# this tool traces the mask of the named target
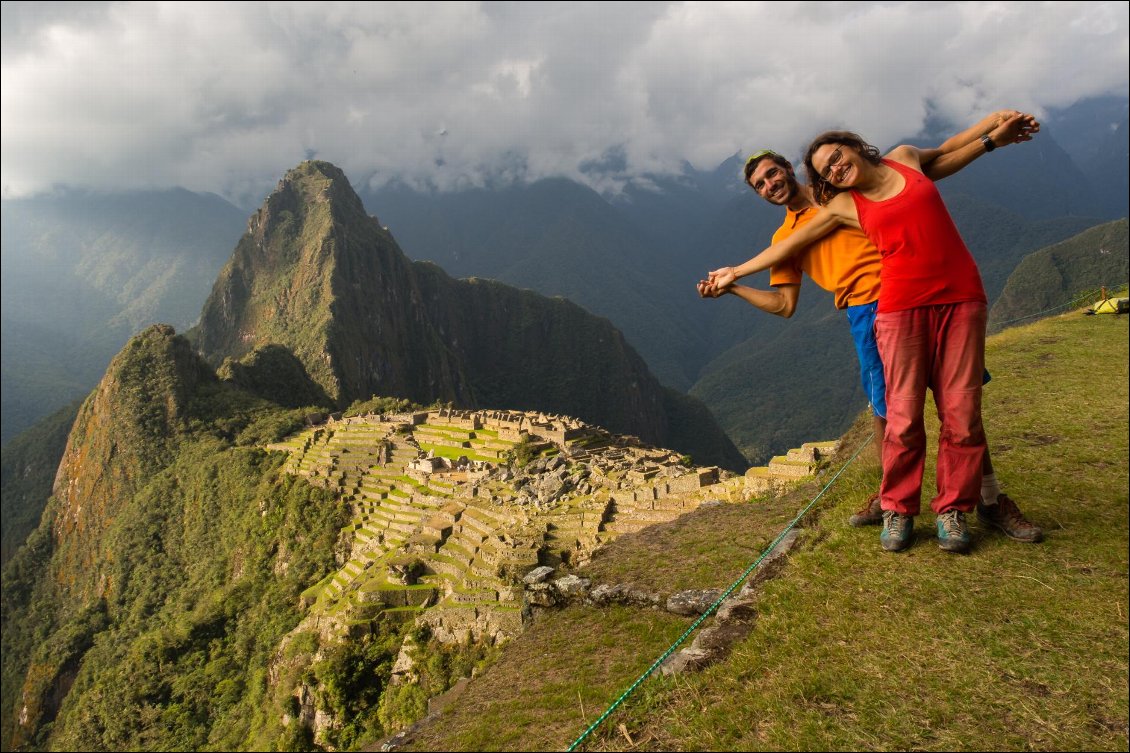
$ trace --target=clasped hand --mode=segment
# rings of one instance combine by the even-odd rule
[[[729,283],[722,284],[722,280],[727,278],[719,273],[723,270],[716,270],[708,273],[708,279],[699,281],[696,287],[701,298],[716,298],[726,294],[729,290],[734,278],[732,272],[729,273]],[[730,268],[723,268],[728,271]]]

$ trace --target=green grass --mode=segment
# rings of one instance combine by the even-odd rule
[[[619,693],[621,678],[635,671],[634,658],[625,651],[605,660],[608,650],[627,643],[645,651],[660,652],[671,634],[679,630],[682,619],[660,613],[648,613],[619,606],[597,611],[574,606],[553,615],[554,631],[538,631],[539,625],[506,646],[500,659],[471,684],[448,713],[457,726],[433,725],[411,747],[426,750],[563,750],[559,735],[562,730],[582,729],[598,717],[607,698]],[[578,666],[563,666],[558,657],[596,653],[601,659]],[[491,686],[489,694],[479,690]]]
[[[798,510],[791,498],[786,501],[755,500],[751,503],[702,508],[664,524],[650,526],[634,533],[624,534],[597,550],[590,561],[578,573],[598,583],[631,583],[646,591],[669,594],[688,589],[726,588],[753,562],[795,516]],[[734,531],[734,536],[718,537],[719,530]]]
[[[425,451],[431,451],[435,456],[455,460],[464,456],[471,460],[476,460],[492,462],[497,462],[496,458],[489,457],[475,452],[473,447],[451,447],[429,443],[426,439],[419,442],[420,448]]]
[[[723,661],[700,673],[646,680],[580,747],[590,750],[1126,750],[1128,746],[1128,482],[1128,319],[1070,314],[1002,333],[989,340],[988,362],[994,378],[985,390],[984,413],[998,478],[1029,517],[1045,529],[1046,540],[1037,546],[1013,542],[971,521],[975,549],[966,556],[944,553],[934,544],[932,513],[919,517],[915,545],[897,556],[880,550],[877,528],[851,529],[844,521],[876,487],[878,475],[872,452],[865,450],[807,515],[799,544],[778,576],[759,586],[755,629]],[[447,713],[418,731],[410,750],[565,750],[692,622],[657,610],[576,606],[544,615],[506,648],[499,662],[473,680]],[[774,501],[712,507],[620,539],[604,549],[582,573],[600,582],[632,582],[665,595],[687,587],[727,587],[820,487],[810,483]],[[845,453],[852,453],[869,434],[869,421],[864,416],[845,437]],[[927,473],[924,509],[928,509],[933,470]]]

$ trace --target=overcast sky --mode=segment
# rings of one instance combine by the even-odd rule
[[[769,146],[795,156],[822,129],[849,127],[883,148],[920,132],[928,117],[960,125],[1005,105],[1044,114],[1092,96],[1128,94],[1128,2],[611,3],[331,3],[79,3],[2,3],[2,189],[9,198],[64,185],[115,189],[177,186],[218,193],[243,206],[255,206],[286,171],[310,156],[341,166],[355,185],[396,177],[446,187],[479,183],[487,176],[582,178],[581,167],[616,152],[627,166],[593,186],[604,191],[643,173],[676,171],[685,159],[699,169],[712,169],[734,153]]]

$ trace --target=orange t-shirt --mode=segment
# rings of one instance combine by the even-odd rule
[[[819,286],[834,293],[837,309],[873,302],[879,298],[881,257],[878,250],[861,230],[848,227],[840,227],[781,265],[774,266],[770,271],[770,284],[774,286],[786,284],[801,284],[802,272],[808,274]],[[785,221],[771,239],[776,243],[792,234],[813,219],[818,210],[811,207],[797,212],[787,208]]]

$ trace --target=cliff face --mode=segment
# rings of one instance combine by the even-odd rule
[[[338,407],[376,395],[400,396],[424,404],[440,401],[468,408],[503,406],[564,413],[653,443],[696,454],[695,461],[739,470],[747,464],[701,404],[693,400],[675,425],[668,415],[666,393],[637,354],[611,324],[571,303],[487,281],[455,281],[433,264],[409,262],[389,232],[367,213],[342,172],[328,162],[307,161],[290,171],[256,214],[206,302],[198,329],[189,335],[213,365],[271,343],[289,348]]]
[[[617,432],[632,434],[658,445],[671,438],[661,388],[639,356],[607,319],[595,317],[567,300],[553,299],[488,280],[453,281],[432,265],[416,265],[425,310],[463,366],[476,406],[533,409],[587,418],[598,414],[602,426]]]
[[[228,366],[233,376],[222,382],[186,339],[164,325],[154,325],[133,338],[113,361],[98,387],[78,411],[41,524],[3,570],[1,741],[5,748],[130,749],[170,746],[141,742],[145,729],[177,730],[179,714],[190,706],[217,702],[209,693],[174,685],[174,678],[199,669],[201,687],[214,687],[219,664],[209,667],[207,656],[228,651],[221,674],[234,688],[254,665],[261,673],[264,654],[297,620],[298,593],[320,577],[334,561],[334,542],[345,523],[340,506],[318,489],[275,476],[276,464],[257,445],[301,424],[307,409],[287,410],[250,392],[278,392],[278,374],[303,375],[293,356],[267,348]],[[233,690],[222,704],[235,720],[247,720],[257,706],[229,708],[243,697]],[[181,744],[199,749],[206,741],[194,738]],[[164,707],[158,720],[143,710]]]
[[[165,325],[154,325],[133,338],[113,360],[98,387],[82,405],[68,437],[54,483],[53,497],[38,531],[5,574],[5,638],[17,643],[5,646],[4,736],[16,747],[31,743],[37,731],[54,719],[97,632],[105,629],[108,592],[121,589],[120,574],[135,552],[119,548],[109,531],[124,517],[150,515],[147,509],[133,509],[136,495],[177,456],[181,439],[189,429],[191,406],[201,386],[218,384],[215,375],[193,350],[189,342]],[[13,690],[19,688],[16,724],[10,717]]]
[[[113,361],[95,392],[84,403],[72,429],[56,477],[53,491],[57,504],[52,537],[61,559],[56,563],[58,576],[82,581],[77,592],[88,597],[104,588],[98,581],[98,564],[105,556],[98,550],[102,534],[120,511],[117,506],[128,499],[174,456],[178,435],[187,427],[188,402],[201,382],[216,382],[216,377],[185,340],[166,325],[154,325],[133,338]]]
[[[457,371],[426,320],[412,314],[418,301],[408,262],[375,218],[369,217],[341,171],[325,162],[306,162],[289,172],[263,206],[250,218],[248,228],[206,302],[195,338],[200,349],[214,364],[226,357],[239,357],[258,346],[276,343],[291,349],[331,399],[342,405],[373,394],[396,394],[416,400],[462,400]]]

